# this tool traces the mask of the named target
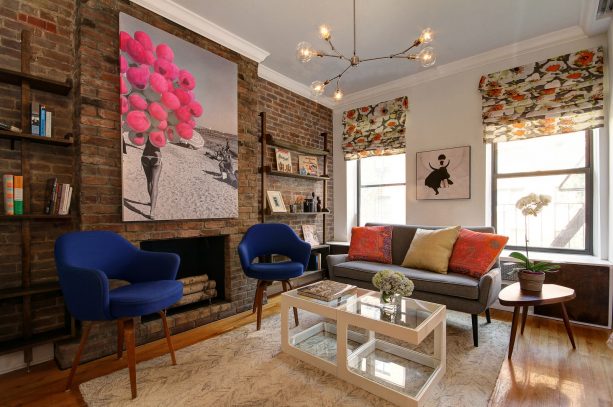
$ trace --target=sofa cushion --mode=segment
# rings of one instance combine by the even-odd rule
[[[446,274],[450,257],[461,226],[457,226],[439,230],[432,230],[418,229],[407,252],[402,264],[403,267],[413,268],[432,271],[438,273]]]
[[[371,282],[373,277],[376,272],[386,269],[394,271],[398,271],[405,275],[413,281],[416,291],[420,291],[469,299],[477,300],[479,295],[479,281],[469,276],[455,273],[442,274],[434,273],[427,271],[402,267],[396,265],[362,261],[350,261],[334,266],[334,275],[343,278]]]
[[[475,278],[479,278],[490,270],[508,241],[508,237],[491,233],[483,233],[462,229],[454,246],[453,250],[449,263],[449,271],[468,275]]]
[[[358,260],[378,262],[388,264],[392,262],[391,244],[392,240],[392,226],[375,226],[371,227],[352,227],[351,241],[348,256],[348,260]]]

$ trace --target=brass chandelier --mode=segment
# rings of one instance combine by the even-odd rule
[[[336,80],[336,89],[333,96],[337,101],[342,99],[343,93],[340,87],[340,79],[350,68],[358,66],[361,62],[365,62],[377,60],[398,58],[419,61],[423,67],[428,67],[434,65],[436,57],[435,58],[434,49],[430,46],[424,47],[419,53],[409,53],[410,50],[425,44],[429,44],[433,38],[433,31],[429,28],[425,28],[420,35],[408,48],[396,53],[384,56],[362,59],[357,55],[356,48],[356,23],[355,0],[353,0],[353,56],[347,57],[336,49],[331,40],[331,31],[330,27],[324,24],[319,27],[319,32],[320,38],[327,42],[331,49],[332,54],[326,52],[314,49],[311,44],[305,41],[298,43],[296,50],[296,58],[303,63],[309,62],[314,56],[338,58],[348,62],[349,64],[344,70],[337,75],[323,81],[318,80],[313,82],[310,87],[312,95],[315,97],[321,96],[324,92],[327,85]]]

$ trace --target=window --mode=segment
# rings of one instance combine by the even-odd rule
[[[406,159],[404,154],[384,156],[376,156],[359,159],[357,164],[358,192],[358,224],[361,226],[369,222],[405,224],[406,214]]]
[[[529,247],[541,251],[570,252],[592,254],[592,166],[591,131],[580,132],[493,144],[492,181],[493,224],[498,232],[509,237],[507,248],[520,249],[525,246],[525,218],[515,206],[516,201],[521,197],[531,193],[551,195],[552,201],[537,217],[529,216],[527,220],[528,228]]]

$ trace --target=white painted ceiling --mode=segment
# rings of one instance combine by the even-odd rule
[[[357,51],[361,58],[387,55],[404,49],[417,38],[422,29],[429,26],[434,30],[435,38],[432,44],[437,54],[437,65],[448,63],[510,44],[580,24],[580,17],[584,0],[356,0],[357,30]],[[352,0],[174,0],[178,4],[269,52],[262,64],[307,86],[314,80],[323,80],[338,74],[347,64],[334,59],[315,58],[305,65],[295,59],[295,48],[299,41],[308,41],[317,49],[327,50],[327,44],[318,37],[318,26],[323,23],[331,25],[333,42],[346,56],[352,53]],[[340,83],[346,94],[376,86],[424,70],[417,62],[398,59],[369,62],[347,72]]]

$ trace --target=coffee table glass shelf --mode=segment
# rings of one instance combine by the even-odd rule
[[[327,302],[299,295],[295,289],[282,294],[281,307],[282,329],[282,348],[284,352],[398,405],[405,406],[419,406],[428,396],[433,387],[444,375],[446,367],[446,327],[445,323],[446,306],[404,297],[395,312],[390,313],[383,310],[380,304],[379,293],[359,288],[355,293]],[[301,312],[300,326],[289,328],[289,313],[292,306],[308,312]],[[411,349],[421,343],[433,334],[433,350],[431,354]],[[307,313],[315,314],[316,318],[308,318]]]

